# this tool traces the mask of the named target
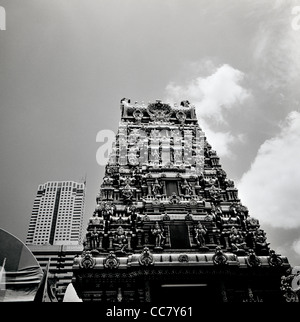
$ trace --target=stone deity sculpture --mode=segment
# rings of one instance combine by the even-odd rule
[[[161,190],[162,186],[161,185],[158,181],[158,179],[156,179],[152,186],[152,191],[154,195],[156,195],[161,194]]]
[[[203,247],[205,244],[205,236],[207,232],[207,229],[204,227],[202,225],[199,221],[198,224],[195,228],[195,237],[197,244],[199,247]]]
[[[244,237],[241,232],[238,231],[236,227],[232,227],[230,237],[229,235],[229,239],[231,243],[232,248],[235,250],[239,250],[244,249],[246,245]]]
[[[154,228],[150,230],[155,237],[155,247],[157,248],[161,248],[164,242],[165,238],[164,234],[163,236],[164,229],[159,226],[158,222],[156,222]]]
[[[127,245],[127,238],[125,234],[124,229],[120,226],[119,226],[116,231],[114,236],[113,243],[113,245],[117,248],[115,249],[122,251],[120,252],[124,252],[125,249]]]

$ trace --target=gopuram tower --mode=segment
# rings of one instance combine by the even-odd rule
[[[264,230],[260,228],[259,221],[250,215],[246,206],[242,204],[238,196],[238,190],[222,168],[218,155],[212,148],[198,124],[194,107],[187,100],[173,106],[159,101],[147,104],[131,104],[129,99],[121,99],[121,120],[99,193],[96,198],[96,208],[88,224],[83,253],[74,259],[73,270],[73,284],[82,301],[127,302],[184,303],[196,300],[200,303],[240,302],[280,302],[284,301],[281,289],[281,278],[290,267],[287,258],[278,254],[269,247]]]

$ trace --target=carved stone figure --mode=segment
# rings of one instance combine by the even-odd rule
[[[177,195],[174,191],[171,196],[169,198],[169,203],[172,204],[176,204],[180,203],[180,197],[178,196]]]
[[[270,250],[269,254],[269,258],[268,259],[269,265],[274,267],[277,266],[281,266],[283,263],[283,261],[281,257],[279,256],[281,255],[276,254],[274,250]]]
[[[120,226],[119,226],[116,231],[114,236],[113,243],[113,244],[117,250],[119,250],[123,253],[128,244],[127,237],[125,234],[124,229]]]
[[[246,257],[246,262],[249,267],[257,267],[261,266],[262,263],[260,259],[256,255],[253,249],[249,249],[249,254],[247,258]]]
[[[97,207],[95,211],[93,214],[93,215],[89,220],[89,225],[99,225],[101,221],[97,214]]]
[[[205,244],[205,236],[207,232],[207,229],[204,227],[202,225],[199,221],[198,224],[195,228],[194,230],[195,232],[195,237],[197,244],[199,247],[203,247]]]
[[[104,224],[104,232],[107,233],[110,225],[111,220],[111,216],[114,214],[115,209],[114,205],[108,204],[109,203],[104,203],[102,209],[101,213],[102,213],[103,220]]]
[[[231,245],[233,249],[233,250],[237,250],[244,249],[246,245],[245,239],[241,232],[235,227],[232,227],[231,230],[231,234],[230,232],[229,238]]]
[[[152,185],[152,191],[154,195],[160,195],[161,193],[162,187],[160,183],[159,184],[158,179],[156,179],[154,183]]]
[[[254,234],[254,238],[255,248],[256,248],[258,253],[260,253],[263,251],[267,251],[269,247],[269,243],[266,242],[267,238],[266,239],[266,234],[264,231],[264,230],[257,228]]]
[[[155,247],[158,248],[162,248],[163,243],[164,245],[165,236],[163,235],[164,231],[156,221],[154,228],[151,229],[151,233],[155,236]]]
[[[159,163],[159,150],[157,149],[152,149],[151,154],[153,162],[154,163]]]
[[[130,223],[132,232],[134,233],[136,232],[136,228],[137,222],[139,218],[136,212],[136,207],[134,206],[129,206],[131,207],[127,207],[127,214],[129,214],[128,219]]]
[[[211,197],[212,201],[216,202],[220,200],[221,196],[221,189],[216,187],[217,186],[212,185],[209,189],[208,192],[209,190],[210,199]]]
[[[174,150],[174,163],[177,164],[181,163],[182,161],[182,153],[181,149],[179,149],[181,150],[178,149]]]
[[[91,249],[96,249],[98,246],[99,237],[99,233],[96,227],[94,227],[93,231],[90,232],[90,245]]]
[[[122,194],[125,199],[126,200],[130,200],[133,196],[133,191],[132,187],[128,184],[127,184],[122,191]]]
[[[192,189],[190,185],[187,181],[186,179],[185,179],[183,184],[181,186],[186,196],[187,195],[191,195],[192,193]]]
[[[178,111],[176,114],[176,116],[180,123],[182,124],[184,123],[186,118],[186,114],[182,111]]]

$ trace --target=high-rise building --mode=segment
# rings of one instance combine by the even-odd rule
[[[85,183],[70,181],[50,181],[40,185],[39,184],[34,203],[27,236],[26,244],[43,245],[79,245],[82,241],[82,230],[85,202]]]
[[[189,303],[196,300],[198,304],[210,302],[250,302],[261,301],[273,303],[284,301],[281,278],[290,267],[287,259],[271,249],[263,229],[239,198],[237,188],[222,167],[217,153],[208,142],[198,123],[194,107],[186,100],[175,106],[158,101],[147,104],[131,104],[129,99],[122,99],[121,104],[121,120],[99,193],[96,198],[96,208],[89,221],[82,254],[74,259],[73,270],[73,284],[80,298],[84,301],[123,302]],[[296,298],[291,288],[286,284],[285,298],[290,301]]]

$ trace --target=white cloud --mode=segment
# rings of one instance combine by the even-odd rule
[[[236,103],[242,103],[249,95],[248,91],[243,88],[239,83],[243,80],[244,74],[240,71],[226,64],[214,70],[213,74],[205,78],[200,76],[191,80],[186,85],[175,85],[174,83],[170,83],[166,88],[167,96],[179,101],[183,99],[184,97],[191,101],[197,108],[197,116],[200,117],[212,118],[217,121],[223,123],[225,120],[222,113],[224,109],[230,109],[234,107]]]
[[[243,175],[238,185],[239,192],[242,202],[246,204],[253,216],[274,227],[291,228],[295,228],[300,227],[300,167],[300,112],[293,111],[288,116],[284,123],[281,124],[281,129],[279,134],[273,138],[266,141],[262,144],[252,165],[249,171]]]
[[[257,31],[253,41],[254,50],[253,55],[257,68],[255,73],[260,76],[260,84],[265,88],[278,88],[284,86],[290,86],[299,81],[300,63],[299,59],[300,53],[300,41],[299,32],[293,28],[292,23],[296,16],[292,14],[292,8],[297,4],[297,0],[288,2],[285,0],[280,0],[272,4],[270,3],[268,14],[264,15],[257,27]]]
[[[198,64],[204,65],[206,69],[210,66],[212,74],[206,77],[199,76],[189,80],[184,84],[169,83],[166,88],[167,101],[174,101],[179,102],[185,99],[189,100],[196,108],[197,117],[200,125],[205,132],[211,145],[217,152],[219,156],[232,156],[230,147],[233,143],[240,142],[243,136],[241,134],[237,135],[233,135],[230,130],[223,132],[217,132],[211,130],[212,125],[217,123],[227,125],[226,119],[224,115],[224,110],[229,110],[237,106],[241,107],[243,102],[250,96],[249,92],[239,84],[244,78],[245,74],[227,64],[225,64],[218,68],[213,67],[213,64],[209,61],[202,61]],[[197,67],[194,62],[195,69]]]
[[[300,239],[298,239],[294,241],[292,245],[293,250],[298,254],[300,255]]]

